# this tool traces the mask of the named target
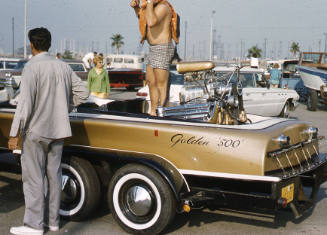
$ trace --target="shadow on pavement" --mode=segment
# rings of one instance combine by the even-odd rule
[[[303,216],[296,220],[292,212],[287,210],[278,212],[275,216],[269,216],[260,218],[246,213],[235,213],[230,214],[223,210],[212,211],[206,210],[194,210],[187,214],[178,214],[173,221],[174,221],[166,230],[164,234],[167,234],[178,230],[185,226],[190,227],[199,227],[199,228],[203,225],[213,223],[220,221],[224,223],[234,223],[250,225],[258,227],[263,227],[267,228],[276,229],[283,227],[286,227],[287,223],[291,220],[294,224],[298,224],[307,219],[312,213],[314,209],[309,209]]]
[[[18,175],[10,173],[5,175],[9,175],[14,177],[9,177],[1,175],[0,176],[0,214],[10,212],[24,206],[24,198],[22,188],[22,184],[21,177]]]

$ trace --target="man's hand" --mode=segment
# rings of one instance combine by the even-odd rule
[[[140,6],[139,5],[140,1],[138,0],[132,0],[130,4],[130,5],[132,8],[136,8]]]
[[[18,145],[19,137],[10,137],[8,143],[8,147],[10,150],[14,150],[16,149]]]

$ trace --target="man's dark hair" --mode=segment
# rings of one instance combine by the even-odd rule
[[[29,31],[28,36],[30,41],[33,45],[36,50],[41,51],[48,51],[51,45],[51,34],[48,30],[48,29],[42,27],[40,28],[35,28]]]

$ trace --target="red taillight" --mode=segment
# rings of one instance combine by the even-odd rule
[[[139,96],[146,97],[148,94],[145,92],[137,92],[137,94],[135,95]]]
[[[283,207],[281,208],[286,208],[288,203],[287,201],[288,200],[284,198],[280,198],[278,201],[279,206]]]

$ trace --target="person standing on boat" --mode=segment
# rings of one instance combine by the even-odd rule
[[[273,66],[273,67],[270,71],[270,83],[272,88],[278,88],[279,86],[280,81],[281,73],[279,69],[279,66],[276,62]]]
[[[172,37],[177,45],[178,41],[178,37],[175,32],[177,21],[177,15],[172,6],[167,0],[142,0],[141,6],[139,6],[140,2],[139,0],[132,0],[130,4],[139,19],[139,26],[142,38],[141,41],[142,44],[146,39],[149,44],[149,52],[147,60],[146,73],[146,81],[149,87],[151,104],[151,108],[150,115],[156,116],[156,110],[159,105],[164,106],[166,102],[168,80],[169,74],[169,68],[174,55],[175,47],[172,43]]]
[[[109,97],[110,89],[110,85],[109,78],[107,70],[102,67],[104,67],[103,62],[103,57],[100,55],[96,55],[93,61],[95,65],[95,67],[90,70],[88,76],[88,87],[90,94],[90,95],[95,96],[101,98],[107,98]]]

